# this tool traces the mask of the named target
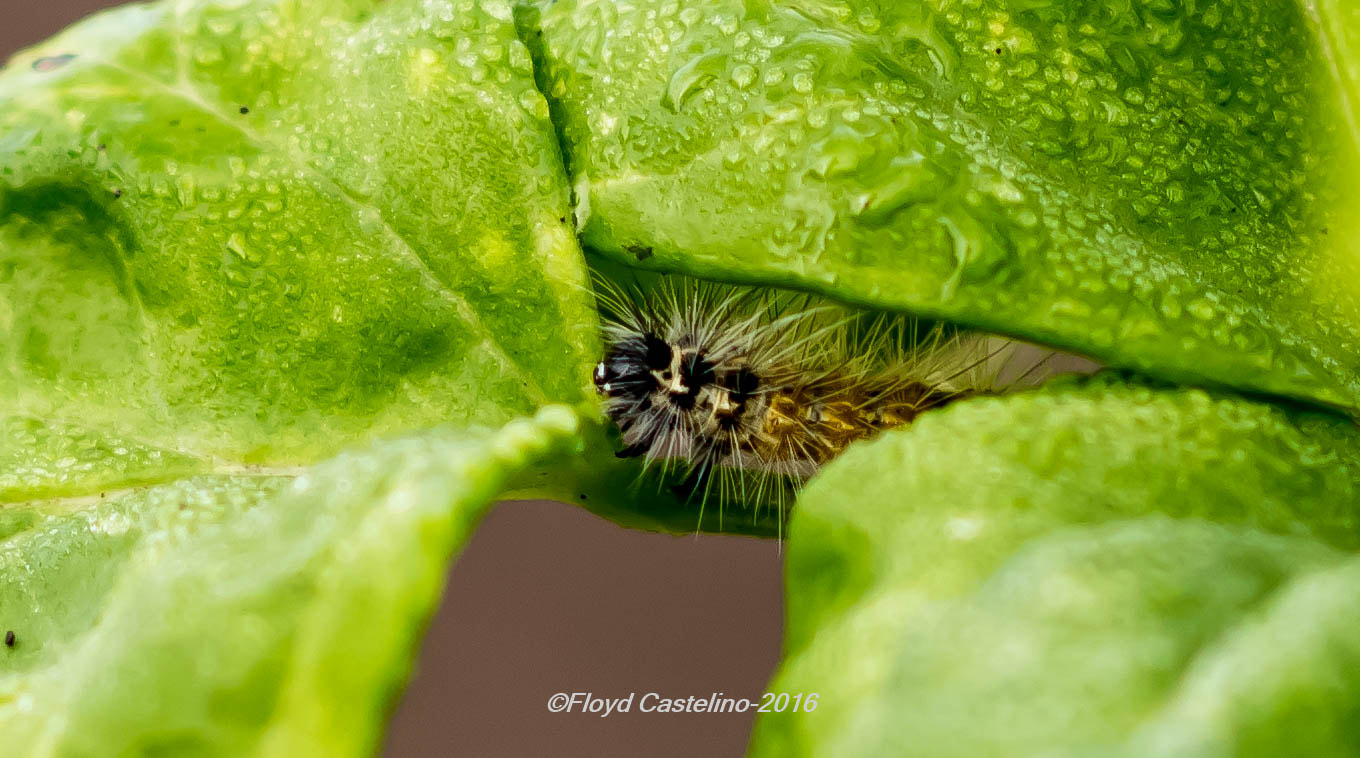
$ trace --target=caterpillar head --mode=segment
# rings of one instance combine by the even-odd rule
[[[717,362],[701,342],[682,334],[670,340],[648,331],[625,333],[612,340],[604,359],[597,364],[593,377],[597,393],[605,398],[605,411],[620,428],[627,446],[622,456],[645,455],[650,458],[687,458],[694,462],[731,452],[733,445],[742,445],[752,426],[754,400],[760,382],[755,372],[742,365],[734,365],[730,355]]]

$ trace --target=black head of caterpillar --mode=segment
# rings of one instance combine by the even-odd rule
[[[710,461],[740,452],[759,431],[756,424],[764,409],[760,375],[734,352],[717,352],[714,344],[683,333],[679,335],[654,323],[651,328],[630,329],[610,344],[603,360],[595,367],[594,382],[597,392],[606,399],[606,410],[622,431],[627,447],[619,456]]]
[[[667,470],[680,469],[687,475],[681,488],[707,496],[717,493],[721,501],[772,498],[781,509],[793,487],[854,442],[908,423],[921,413],[970,396],[995,393],[999,386],[997,365],[1014,346],[1009,341],[936,325],[924,326],[907,317],[855,312],[816,298],[769,290],[748,290],[664,278],[652,290],[624,289],[601,279],[598,294],[604,316],[605,355],[595,368],[593,380],[607,415],[619,428],[623,443],[619,457],[640,457]]]

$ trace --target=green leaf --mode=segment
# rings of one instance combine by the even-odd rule
[[[598,351],[597,320],[569,213],[569,195],[548,110],[507,3],[224,1],[131,5],[94,18],[13,59],[0,77],[0,632],[14,631],[14,647],[0,647],[0,741],[9,753],[32,755],[365,755],[373,752],[440,594],[447,566],[492,500],[508,492],[553,494],[650,528],[694,529],[694,515],[668,499],[635,513],[603,432],[555,402],[595,415],[587,378]]]
[[[567,408],[550,405],[533,420],[514,420],[499,431],[443,429],[344,454],[291,476],[204,476],[94,498],[34,503],[29,523],[0,543],[0,624],[16,634],[14,647],[0,647],[0,740],[13,755],[304,755],[355,756],[372,754],[411,664],[426,622],[437,606],[447,567],[510,475],[544,459],[579,451],[578,420]]]
[[[225,1],[128,6],[96,17],[15,58],[0,76],[0,629],[16,632],[14,648],[0,647],[0,743],[19,755],[360,755],[372,753],[441,589],[446,566],[491,500],[508,488],[593,494],[591,507],[619,510],[627,491],[583,454],[574,416],[559,407],[498,433],[433,431],[364,448],[369,441],[438,426],[498,426],[555,401],[594,411],[585,387],[599,346],[583,260],[568,217],[568,193],[555,136],[507,3],[363,2]],[[547,471],[578,476],[543,485]],[[612,457],[591,428],[596,455]]]
[[[16,463],[0,475],[0,499],[75,495],[194,473],[310,463],[357,442],[449,422],[498,425],[550,402],[581,403],[598,347],[583,263],[568,217],[568,193],[545,100],[534,87],[529,52],[517,38],[509,4],[492,0],[452,7],[414,2],[223,1],[131,5],[93,18],[14,58],[0,77],[0,426],[0,462]]]
[[[950,320],[1064,346],[1173,382],[1211,384],[1360,409],[1360,237],[1350,191],[1356,177],[1359,16],[1337,1],[1267,0],[1228,4],[1025,2],[923,3],[561,1],[532,11],[502,0],[168,0],[107,13],[13,59],[0,81],[0,622],[17,636],[0,654],[0,743],[26,754],[359,755],[373,750],[450,558],[496,493],[554,495],[645,528],[693,528],[694,512],[632,490],[598,426],[586,379],[599,347],[572,212],[588,245],[625,264],[818,291],[850,303]],[[1338,418],[1228,396],[1102,380],[1023,396],[971,399],[846,454],[808,489],[791,536],[789,657],[774,690],[818,692],[820,709],[762,720],[754,751],[770,755],[1349,754],[1359,739],[1355,592],[1360,433]],[[724,527],[772,532],[769,518]]]
[[[983,0],[967,3],[701,0],[697,2],[565,0],[543,10],[542,82],[560,116],[584,242],[622,262],[720,279],[794,286],[883,309],[904,310],[1046,342],[1179,383],[1216,384],[1360,409],[1360,224],[1356,201],[1360,111],[1354,43],[1360,36],[1360,16],[1348,3],[1293,0],[1194,3]]]
[[[1360,740],[1360,593],[1360,516],[1360,429],[1325,414],[1289,411],[1233,397],[1103,380],[959,404],[845,454],[808,487],[789,528],[787,657],[770,690],[820,693],[815,712],[770,714],[758,722],[753,755],[973,756],[1158,755],[1200,756],[1353,755]]]

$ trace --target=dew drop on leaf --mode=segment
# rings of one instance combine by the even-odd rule
[[[61,54],[63,55],[41,57],[35,60],[31,65],[32,70],[37,72],[44,73],[54,71],[63,67],[76,58],[76,54]]]

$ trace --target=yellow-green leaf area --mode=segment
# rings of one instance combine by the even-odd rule
[[[344,453],[294,474],[206,475],[79,500],[45,500],[24,505],[27,521],[0,540],[0,626],[14,634],[13,645],[0,647],[0,742],[15,755],[363,756],[372,754],[411,666],[423,629],[438,603],[448,565],[511,476],[556,457],[580,453],[576,415],[563,406],[548,406],[535,417],[513,420],[499,430],[442,428]]]
[[[572,229],[557,140],[506,2],[453,3],[252,1],[135,4],[97,16],[14,58],[0,75],[0,415],[65,442],[32,445],[10,435],[0,440],[0,460],[24,455],[31,470],[56,469],[79,439],[121,440],[172,465],[132,458],[122,469],[30,477],[27,484],[0,481],[6,496],[88,495],[98,488],[250,466],[289,466],[310,463],[355,443],[441,424],[499,424],[549,403],[582,401],[596,344],[581,255]]]
[[[1208,393],[1101,379],[1028,394],[963,403],[845,454],[808,487],[790,526],[788,578],[789,625],[785,661],[770,690],[821,693],[817,711],[762,716],[753,742],[755,756],[1201,756],[1352,755],[1359,739],[1360,649],[1354,632],[1360,617],[1360,557],[1360,431],[1342,419]]]

